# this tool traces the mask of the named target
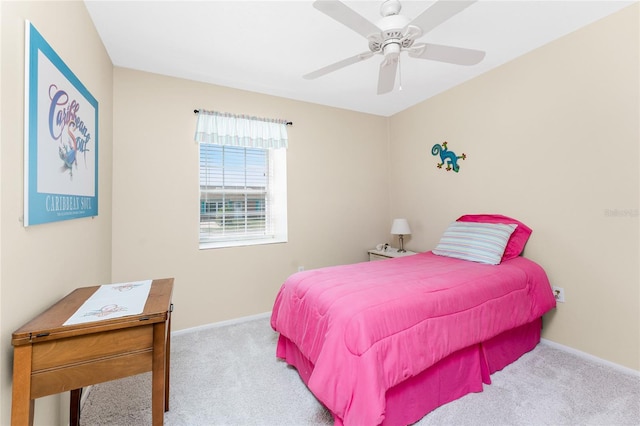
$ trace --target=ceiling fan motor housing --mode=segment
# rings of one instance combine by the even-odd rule
[[[381,30],[380,34],[374,34],[369,37],[369,47],[372,52],[380,52],[384,53],[386,45],[396,45],[402,48],[407,48],[411,46],[416,38],[421,37],[422,31],[417,26],[408,25],[410,20],[402,15],[395,14],[386,16],[379,20],[376,24]]]

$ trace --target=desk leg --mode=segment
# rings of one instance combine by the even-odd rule
[[[14,347],[13,380],[12,389],[12,398],[11,421],[12,426],[33,425],[34,405],[34,400],[30,398],[31,383],[32,344]]]
[[[169,316],[167,325],[166,336],[166,348],[165,361],[166,359],[165,368],[165,405],[164,412],[169,411],[169,403],[170,381],[170,368],[171,334],[171,312],[169,312]]]
[[[70,390],[70,426],[80,426],[80,404],[82,393],[82,388],[78,389]]]
[[[152,373],[152,422],[153,426],[163,426],[165,407],[165,396],[166,348],[166,333],[167,325],[165,321],[154,324],[153,335],[153,350]]]

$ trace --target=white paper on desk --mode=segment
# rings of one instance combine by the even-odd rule
[[[102,285],[98,289],[93,295],[86,300],[83,304],[63,325],[73,325],[139,314],[143,312],[151,288],[152,280],[141,281]]]

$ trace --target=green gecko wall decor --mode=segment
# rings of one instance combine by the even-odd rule
[[[459,170],[458,159],[465,160],[466,158],[466,154],[462,153],[462,155],[458,156],[452,151],[447,148],[447,143],[446,141],[441,144],[436,144],[432,147],[431,151],[433,156],[440,155],[441,162],[436,165],[439,169],[446,164],[446,170],[448,171],[452,170],[457,173]]]

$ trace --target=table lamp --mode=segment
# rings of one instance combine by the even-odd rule
[[[391,234],[399,236],[400,247],[398,252],[402,253],[407,251],[403,248],[403,235],[410,235],[411,233],[409,225],[406,219],[402,218],[398,218],[393,221],[391,230]]]

